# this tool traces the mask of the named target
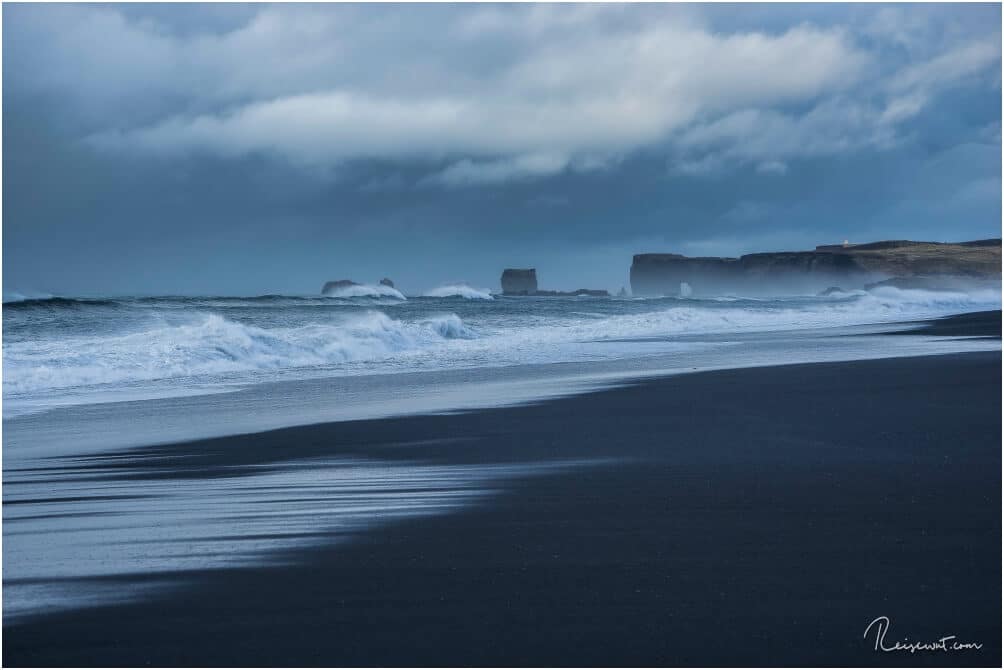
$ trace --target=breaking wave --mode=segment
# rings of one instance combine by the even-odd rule
[[[50,389],[241,372],[327,366],[345,363],[383,360],[401,354],[429,352],[453,339],[474,339],[478,335],[454,314],[435,316],[411,323],[395,320],[380,312],[373,311],[334,323],[317,323],[288,328],[265,328],[238,323],[215,314],[196,315],[184,324],[165,325],[127,334],[70,337],[52,340],[33,340],[5,343],[3,377],[4,393],[22,393]]]
[[[465,284],[448,285],[435,288],[428,291],[424,294],[425,297],[448,298],[454,297],[475,300],[493,300],[494,298],[487,289],[479,290],[471,287]]]
[[[357,284],[327,291],[323,294],[328,297],[347,298],[357,298],[361,297],[372,298],[391,298],[399,300],[406,300],[406,298],[401,292],[394,288],[384,285]]]
[[[868,291],[859,291],[825,297],[784,300],[736,298],[686,299],[672,299],[672,307],[656,309],[622,317],[607,317],[589,324],[589,329],[596,334],[597,339],[683,335],[783,331],[889,323],[928,319],[958,313],[1001,308],[1001,292],[990,289],[962,292],[881,287]]]
[[[388,299],[382,311],[375,310],[373,300],[341,300],[315,296],[261,296],[254,298],[115,298],[107,301],[60,298],[35,299],[4,305],[3,396],[32,397],[55,390],[166,382],[172,388],[236,382],[250,382],[315,374],[348,374],[581,361],[641,355],[638,342],[703,342],[756,332],[793,331],[909,321],[1000,307],[1000,290],[955,292],[883,287],[822,297],[743,299],[662,298],[647,300],[594,300],[586,313],[577,300],[487,300],[471,287],[445,286],[428,292],[436,297],[463,296],[459,288],[469,289],[471,298],[456,300],[448,313],[438,313],[442,302],[389,300],[396,290],[359,286],[354,293]]]

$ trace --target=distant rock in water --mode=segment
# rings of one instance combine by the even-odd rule
[[[823,297],[828,296],[839,293],[844,293],[845,291],[839,287],[835,286],[831,286],[820,292],[818,295]]]
[[[533,295],[537,293],[538,289],[537,278],[535,269],[513,269],[509,268],[504,270],[501,277],[501,286],[503,295]]]
[[[359,283],[351,280],[344,279],[326,282],[322,288],[321,293],[327,297],[348,298],[389,298],[399,300],[406,300],[405,296],[392,286],[382,282],[376,285]]]
[[[380,280],[379,284],[387,287],[394,288],[395,288],[395,286],[394,282],[390,279],[385,277]]]
[[[810,294],[838,286],[853,290],[885,280],[926,277],[927,286],[954,284],[956,279],[974,282],[1001,279],[1001,239],[956,243],[918,242],[899,240],[863,244],[823,245],[812,251],[759,253],[746,255],[738,258],[714,257],[692,258],[677,254],[641,254],[634,256],[631,271],[632,292],[636,295],[679,295],[684,284],[690,286],[694,295],[756,295],[794,293]]]
[[[351,280],[343,279],[341,280],[327,281],[322,288],[321,293],[326,294],[334,292],[355,286],[361,286],[358,283]]]
[[[570,292],[538,289],[536,269],[504,269],[501,279],[501,283],[503,295],[512,296],[574,297],[579,296],[605,297],[610,295],[607,290],[581,289]]]

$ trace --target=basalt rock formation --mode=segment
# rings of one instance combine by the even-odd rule
[[[894,279],[924,278],[924,286],[957,285],[960,280],[972,282],[1001,280],[1001,239],[957,243],[890,241],[856,245],[848,244],[816,247],[815,251],[758,253],[735,258],[709,257],[692,258],[677,254],[641,254],[634,256],[631,271],[632,292],[637,295],[693,295],[813,293],[832,287],[848,290]]]
[[[532,295],[536,294],[538,289],[536,273],[536,269],[513,269],[509,268],[504,270],[501,277],[501,286],[503,295]]]
[[[816,247],[818,251],[830,251],[852,257],[859,266],[869,272],[884,275],[884,279],[899,277],[967,277],[977,279],[1001,278],[1001,238],[955,243],[918,242],[903,240],[884,241],[865,244]]]
[[[504,269],[501,279],[501,284],[503,295],[512,296],[533,296],[556,297],[591,296],[597,297],[608,296],[608,290],[578,289],[570,292],[538,289],[536,269]]]

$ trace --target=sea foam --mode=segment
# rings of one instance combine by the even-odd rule
[[[963,312],[1000,308],[1000,291],[948,292],[881,287],[871,291],[777,299],[727,299],[667,298],[638,301],[597,300],[583,313],[579,301],[457,300],[451,314],[429,310],[430,302],[392,300],[376,311],[372,300],[269,296],[254,298],[123,298],[108,300],[46,299],[9,304],[4,308],[3,377],[5,399],[43,399],[55,390],[100,387],[102,391],[167,380],[183,394],[192,386],[221,383],[249,383],[308,375],[339,375],[553,363],[629,357],[656,352],[655,345],[639,343],[715,340],[757,332],[795,331],[919,320]],[[437,291],[459,296],[455,287],[440,287]],[[394,290],[382,286],[377,292],[386,297]]]
[[[389,286],[378,284],[374,285],[368,284],[354,284],[352,285],[330,290],[324,293],[324,296],[342,298],[391,298],[399,300],[406,300],[406,298],[401,292],[394,288]]]
[[[434,315],[412,323],[401,322],[375,310],[329,322],[282,328],[264,328],[236,322],[215,314],[195,314],[175,325],[161,324],[140,331],[117,335],[86,336],[5,342],[3,378],[5,394],[94,385],[240,372],[324,366],[362,361],[380,361],[402,353],[429,351],[454,339],[474,339],[478,335],[454,314]]]
[[[424,293],[425,297],[449,298],[454,297],[475,300],[493,300],[494,298],[488,289],[476,289],[464,284],[439,286]]]

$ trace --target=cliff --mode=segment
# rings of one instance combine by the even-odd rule
[[[1001,238],[957,243],[915,242],[901,240],[844,246],[833,252],[852,257],[857,264],[868,272],[884,275],[883,279],[898,277],[969,277],[979,279],[1001,278]]]
[[[899,240],[857,245],[819,246],[815,251],[758,253],[737,258],[717,257],[692,258],[677,254],[641,254],[634,256],[631,271],[632,292],[637,295],[676,295],[682,293],[695,295],[813,293],[835,285],[847,290],[893,279],[925,277],[926,285],[957,284],[959,278],[970,280],[999,280],[1001,276],[1001,239],[956,243],[940,243]]]

